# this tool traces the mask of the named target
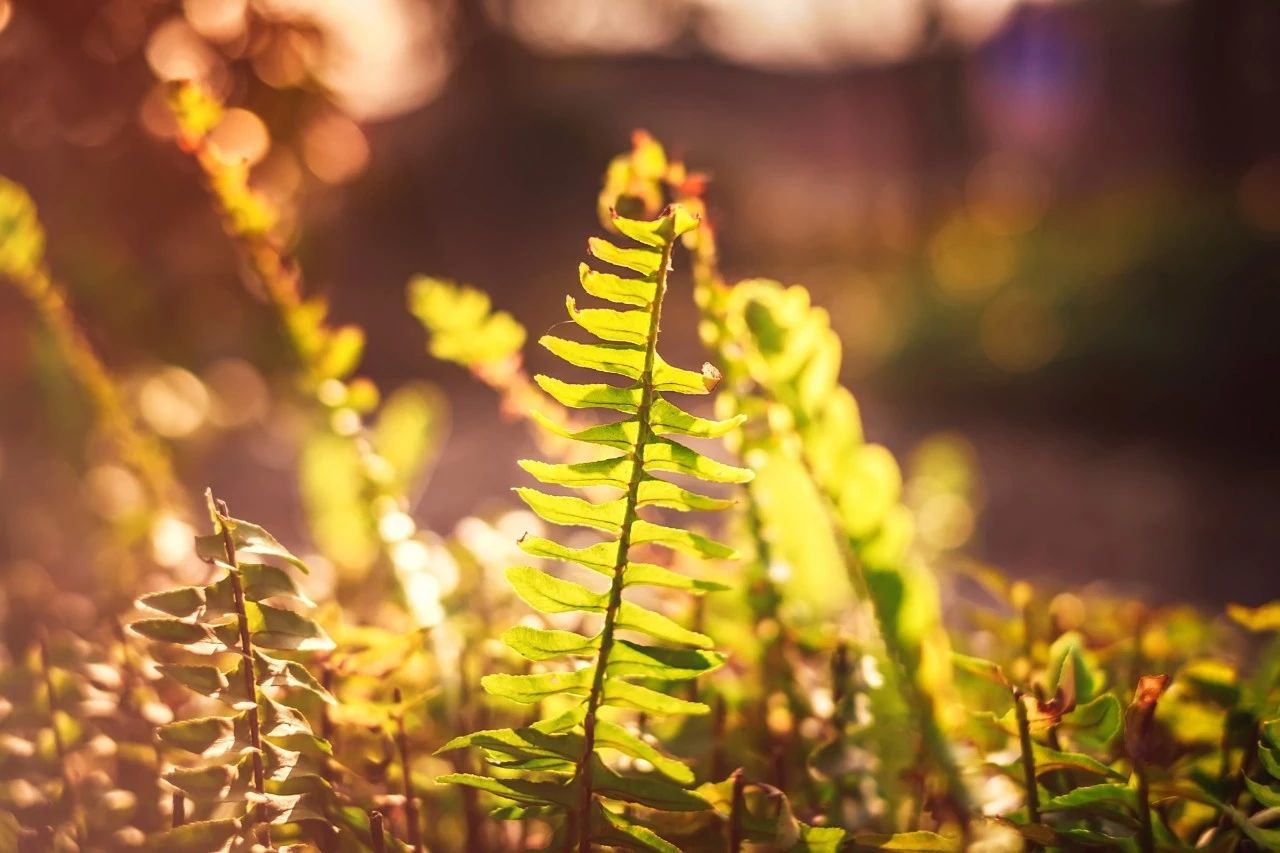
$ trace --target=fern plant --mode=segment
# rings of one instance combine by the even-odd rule
[[[269,846],[275,842],[304,839],[339,845],[339,849],[361,849],[369,840],[368,818],[361,810],[341,806],[326,776],[332,750],[328,742],[316,734],[301,707],[334,700],[303,662],[276,656],[330,651],[334,645],[322,628],[295,608],[311,604],[283,564],[304,572],[307,567],[261,527],[229,516],[225,506],[208,495],[215,533],[197,538],[197,552],[223,574],[206,586],[182,587],[143,595],[137,604],[164,616],[133,621],[131,629],[139,635],[189,655],[215,656],[215,662],[170,662],[159,665],[161,673],[198,694],[228,706],[232,713],[184,720],[160,726],[158,736],[161,746],[203,759],[201,765],[176,767],[162,775],[171,788],[194,803],[202,819],[175,827],[157,842],[164,850],[215,851],[254,841]],[[216,659],[234,655],[235,665],[228,669]]]
[[[596,844],[658,850],[677,849],[613,803],[623,801],[661,811],[702,811],[709,805],[687,789],[694,774],[620,723],[616,713],[628,710],[655,716],[707,713],[707,705],[672,696],[636,681],[666,682],[693,679],[720,666],[724,658],[712,650],[711,639],[631,600],[625,591],[643,585],[699,593],[715,587],[638,558],[641,546],[655,545],[705,558],[731,557],[732,550],[699,534],[642,518],[642,511],[661,507],[678,511],[724,508],[729,501],[692,492],[655,474],[669,472],[712,483],[745,483],[752,472],[717,462],[666,436],[720,437],[737,426],[738,420],[711,421],[686,413],[666,398],[666,393],[707,394],[719,376],[708,364],[700,373],[673,367],[658,354],[657,344],[676,240],[697,227],[698,220],[676,205],[652,222],[615,217],[616,230],[640,245],[621,247],[602,239],[591,239],[588,250],[599,260],[639,274],[629,278],[580,266],[580,282],[587,293],[626,308],[579,308],[572,296],[566,301],[571,320],[599,342],[585,343],[546,335],[539,343],[571,365],[624,377],[630,385],[575,384],[540,375],[535,378],[541,388],[565,406],[620,411],[622,419],[569,433],[544,417],[544,425],[576,441],[622,452],[597,461],[563,464],[524,461],[520,465],[542,483],[578,489],[604,486],[622,495],[602,503],[525,488],[516,491],[535,513],[552,524],[592,528],[611,537],[579,549],[539,537],[525,537],[519,544],[528,555],[575,563],[609,579],[603,593],[532,567],[514,567],[506,574],[515,591],[534,608],[548,614],[575,612],[601,615],[600,629],[591,637],[568,631],[517,626],[504,633],[504,643],[532,662],[569,658],[582,662],[569,671],[487,675],[482,684],[489,693],[531,705],[553,699],[568,701],[569,709],[524,728],[482,731],[454,739],[443,750],[478,746],[493,767],[522,773],[517,779],[451,773],[440,781],[473,786],[521,804],[520,808],[498,812],[504,816],[560,816],[564,847],[586,853]],[[657,774],[627,777],[610,768],[600,754],[608,749],[650,763]],[[626,637],[636,633],[669,645],[651,645]]]

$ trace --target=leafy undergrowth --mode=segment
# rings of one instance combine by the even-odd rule
[[[608,167],[598,206],[607,237],[591,237],[565,323],[537,342],[567,364],[563,377],[527,375],[521,362],[526,330],[477,288],[422,276],[409,283],[408,303],[435,358],[465,367],[534,432],[544,460],[520,460],[519,505],[469,517],[450,532],[421,529],[412,514],[441,450],[448,404],[429,384],[410,384],[384,397],[359,371],[364,332],[331,324],[280,236],[276,211],[209,142],[222,108],[193,87],[172,92],[181,148],[189,154],[287,347],[290,377],[279,402],[298,447],[300,493],[311,541],[286,545],[209,495],[205,522],[174,473],[181,448],[150,433],[84,334],[44,259],[44,236],[31,201],[17,185],[0,182],[0,271],[31,304],[67,374],[86,392],[104,450],[146,487],[130,514],[108,515],[96,535],[97,628],[73,630],[17,570],[5,573],[9,617],[33,628],[9,631],[0,684],[0,850],[571,850],[735,851],[1280,850],[1280,603],[1214,614],[1014,581],[965,554],[962,537],[923,536],[964,504],[973,471],[946,442],[923,448],[906,476],[886,448],[866,441],[855,396],[840,382],[841,341],[805,288],[763,279],[725,281],[704,200],[707,184],[643,133]],[[696,371],[668,364],[658,349],[663,317],[695,311],[708,362]],[[160,560],[153,542],[176,529],[190,558]],[[425,498],[448,500],[446,483]]]

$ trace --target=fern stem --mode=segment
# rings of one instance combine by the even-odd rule
[[[1155,853],[1154,836],[1150,802],[1149,782],[1145,762],[1135,762],[1134,770],[1137,777],[1137,796],[1139,813],[1138,846],[1141,853]]]
[[[743,769],[739,768],[732,773],[732,783],[731,808],[729,817],[727,853],[740,853],[743,841],[743,814],[745,810],[745,798],[744,793],[745,781]]]
[[[650,413],[656,391],[652,382],[663,301],[666,291],[674,241],[673,237],[663,247],[656,283],[644,356],[641,399],[637,410],[638,430],[633,453],[633,466],[625,498],[625,509],[611,581],[608,602],[600,635],[600,647],[583,722],[583,751],[575,772],[574,781],[579,787],[580,793],[575,825],[578,853],[591,853],[591,814],[594,794],[591,779],[594,750],[596,716],[603,698],[605,674],[614,641],[615,626],[622,601],[625,569],[629,555],[632,528],[637,518],[639,486],[643,479],[643,451],[650,438]],[[572,836],[568,836],[567,843],[573,845]]]
[[[229,523],[229,511],[225,502],[218,500],[216,504],[219,526],[230,579],[237,618],[244,693],[252,705],[246,712],[249,728],[254,786],[258,794],[265,796],[264,754],[260,728],[259,709],[259,693],[243,587],[236,551]],[[266,823],[265,803],[260,803],[254,808],[259,825],[256,831],[260,843],[270,848],[270,831]]]
[[[422,844],[418,810],[411,777],[411,756],[404,719],[403,709],[399,709],[395,715],[396,733],[396,741],[402,772],[402,791],[405,802],[404,808],[406,824],[406,831],[410,846],[417,853],[423,850]],[[402,703],[403,699],[400,689],[396,687],[393,694],[393,701],[398,706]]]
[[[1023,701],[1024,693],[1020,688],[1014,688],[1013,695],[1019,737],[1022,765],[1026,790],[1026,802],[1029,822],[1036,823],[1040,822],[1039,799],[1035,761],[1028,717],[1026,707]],[[1028,849],[1033,851],[1039,849],[1038,845],[1029,842]]]

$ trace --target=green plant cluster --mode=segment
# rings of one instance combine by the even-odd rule
[[[591,237],[564,325],[538,342],[563,363],[564,378],[524,373],[525,328],[478,289],[419,276],[407,297],[433,356],[468,369],[540,437],[545,458],[517,462],[528,477],[509,503],[470,515],[450,531],[424,530],[413,517],[448,428],[447,400],[423,382],[384,393],[357,375],[364,332],[329,323],[324,302],[308,295],[273,208],[206,141],[221,120],[221,105],[189,86],[173,90],[181,148],[190,155],[290,354],[280,407],[299,415],[299,493],[311,540],[292,549],[208,496],[211,532],[193,536],[190,561],[119,579],[138,600],[131,610],[103,602],[96,630],[67,630],[52,613],[39,637],[7,630],[0,672],[0,850],[544,850],[753,851],[1280,850],[1280,602],[1213,615],[1186,606],[1155,607],[1089,590],[1036,588],[971,559],[962,546],[925,545],[917,500],[932,487],[960,502],[964,491],[963,455],[922,454],[918,472],[866,437],[856,396],[841,382],[842,340],[803,286],[722,276],[706,183],[643,132],[610,164],[596,205],[608,238]],[[0,271],[30,302],[109,428],[127,463],[154,470],[183,450],[146,433],[48,275],[35,207],[16,185],[0,183]],[[709,362],[696,371],[670,365],[658,349],[664,316],[694,313]],[[167,487],[153,493],[156,514],[185,519],[190,511]]]

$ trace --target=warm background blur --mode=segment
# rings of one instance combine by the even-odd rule
[[[286,208],[310,286],[331,294],[336,319],[370,329],[365,370],[386,389],[425,376],[450,391],[455,409],[449,449],[416,513],[423,522],[445,527],[486,501],[501,503],[529,443],[523,428],[499,422],[494,398],[457,369],[428,360],[420,327],[404,312],[404,282],[416,271],[474,282],[538,333],[563,317],[561,303],[595,222],[594,202],[604,164],[643,126],[712,178],[712,211],[723,233],[726,272],[809,284],[846,337],[848,381],[862,402],[869,435],[904,455],[937,431],[961,433],[973,446],[982,480],[973,551],[1013,573],[1073,584],[1102,578],[1157,599],[1260,602],[1280,594],[1280,422],[1274,400],[1280,374],[1280,5],[1272,0],[514,0],[0,0],[0,173],[28,186],[49,230],[49,261],[109,365],[126,377],[143,418],[171,439],[192,495],[210,481],[241,515],[302,537],[290,447],[266,397],[282,355],[270,320],[241,284],[241,273],[191,165],[172,145],[158,80],[196,78],[266,120],[238,113],[223,144],[255,162],[254,182]],[[74,580],[79,530],[129,489],[84,451],[85,408],[12,288],[0,290],[0,566],[35,560]],[[698,359],[690,312],[669,311],[670,352]]]

